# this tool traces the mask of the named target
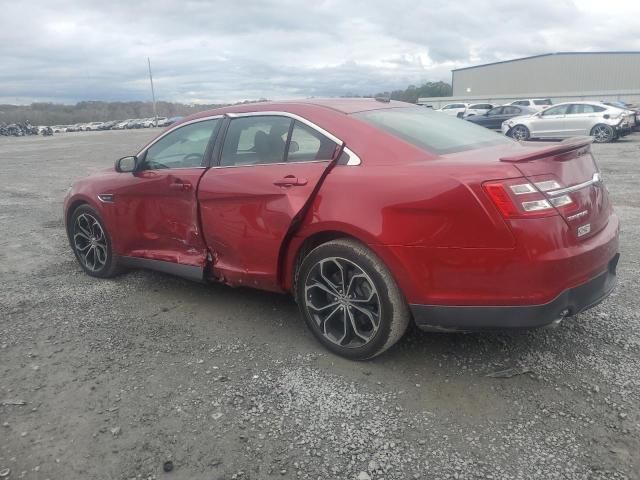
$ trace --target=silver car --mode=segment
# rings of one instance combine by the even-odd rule
[[[598,102],[577,101],[558,104],[531,115],[511,118],[502,124],[502,133],[518,140],[526,140],[536,138],[565,138],[575,136],[593,136],[595,142],[602,143],[613,141],[631,132],[631,125],[628,113],[621,109]]]

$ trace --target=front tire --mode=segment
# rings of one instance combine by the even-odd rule
[[[364,245],[352,239],[338,239],[321,245],[312,250],[302,261],[296,274],[295,287],[296,299],[304,319],[314,335],[326,348],[339,355],[354,360],[370,359],[382,353],[398,341],[405,333],[411,317],[407,303],[393,277],[380,259]]]
[[[68,226],[68,234],[71,245],[77,260],[84,271],[91,276],[101,278],[109,278],[121,273],[113,254],[111,238],[103,221],[97,211],[88,205],[80,205],[72,214]]]
[[[614,129],[610,126],[605,124],[598,124],[593,127],[590,135],[594,137],[594,143],[608,143],[613,141],[616,137]]]
[[[515,139],[519,141],[525,141],[529,139],[530,137],[530,133],[529,129],[525,126],[520,124],[513,127],[510,133],[510,136]]]

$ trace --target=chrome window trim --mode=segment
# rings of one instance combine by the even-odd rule
[[[286,162],[266,163],[262,163],[239,165],[215,165],[209,168],[214,169],[238,168],[255,167],[263,166],[282,165],[296,165],[314,163],[330,163],[332,160],[310,160],[312,161],[296,162]]]
[[[204,121],[216,119],[220,119],[225,116],[221,114],[212,116],[197,118],[177,125],[169,129],[154,139],[151,143],[147,145],[135,155],[139,157],[156,143],[167,135],[185,126]],[[178,167],[181,168],[192,168],[190,167]],[[195,168],[201,168],[199,167],[192,167]]]
[[[349,158],[348,162],[344,165],[352,166],[356,166],[361,164],[361,160],[359,156],[352,151],[352,150],[345,146],[343,150],[349,157]]]
[[[546,192],[549,196],[558,196],[570,193],[575,192],[582,189],[592,185],[597,185],[602,183],[602,179],[600,173],[596,171],[593,175],[591,179],[582,183],[578,184],[565,188],[552,191]]]
[[[305,118],[293,113],[282,111],[254,111],[256,112],[232,113],[225,114],[232,119],[245,117],[266,116],[282,116],[296,120],[302,123],[328,138],[338,145],[343,146],[343,150],[348,154],[350,158],[346,165],[353,166],[361,164],[361,159],[351,150],[345,146],[345,142],[321,127]],[[325,160],[314,160],[316,161],[302,162],[289,162],[271,163],[271,165],[278,164],[309,163],[327,161]],[[255,165],[264,165],[262,164],[252,164]],[[246,166],[253,166],[251,165],[243,165]]]

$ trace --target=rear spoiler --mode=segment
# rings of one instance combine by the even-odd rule
[[[506,156],[500,158],[500,161],[515,163],[534,160],[566,153],[588,146],[593,142],[593,138],[589,136],[581,136],[569,138],[559,143],[538,149],[532,150],[522,154]]]

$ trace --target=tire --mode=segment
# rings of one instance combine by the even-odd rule
[[[604,124],[597,124],[591,129],[590,135],[594,137],[594,143],[607,143],[611,142],[615,139],[616,135],[614,130],[611,126]]]
[[[374,253],[361,243],[350,239],[339,239],[319,245],[305,256],[296,272],[294,286],[296,299],[305,322],[319,342],[332,352],[351,360],[367,360],[381,354],[397,342],[405,333],[411,317],[407,303],[388,269]]]
[[[513,126],[510,132],[510,136],[515,139],[519,141],[527,141],[530,137],[530,132],[528,128],[523,125],[520,124]]]
[[[81,268],[90,276],[101,278],[110,278],[115,276],[121,271],[113,254],[111,239],[103,221],[97,211],[88,205],[82,205],[75,209],[70,218],[68,225],[68,235],[72,249]]]

